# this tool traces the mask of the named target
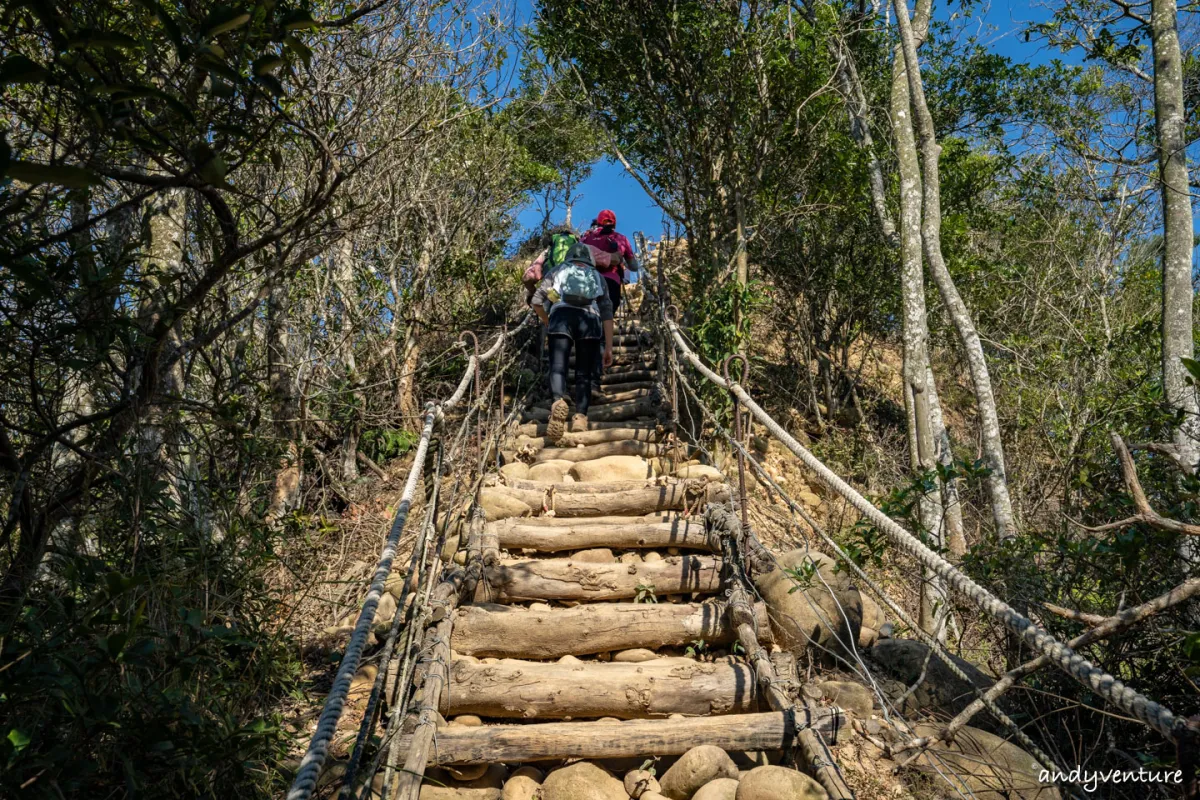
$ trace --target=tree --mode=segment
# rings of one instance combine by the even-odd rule
[[[1176,3],[1171,0],[1151,0],[1134,4],[1115,2],[1092,4],[1062,3],[1050,21],[1032,28],[1060,49],[1079,49],[1090,59],[1103,63],[1123,77],[1153,88],[1153,144],[1148,152],[1129,152],[1147,141],[1146,136],[1120,146],[1119,152],[1088,148],[1084,155],[1110,169],[1114,184],[1124,183],[1123,192],[1138,192],[1150,186],[1128,186],[1129,181],[1143,181],[1140,167],[1157,161],[1157,187],[1161,205],[1162,244],[1161,277],[1161,377],[1165,403],[1178,417],[1171,444],[1155,445],[1156,451],[1169,455],[1184,472],[1194,473],[1200,460],[1200,403],[1185,365],[1194,358],[1193,291],[1192,281],[1194,238],[1191,189],[1186,151],[1196,138],[1187,123],[1184,65],[1180,47]],[[1151,40],[1149,72],[1145,68],[1141,40]]]
[[[969,310],[963,301],[946,265],[941,243],[940,157],[941,153],[925,94],[917,54],[917,42],[906,5],[895,2],[902,53],[921,156],[923,182],[921,236],[927,264],[963,347],[974,389],[974,393],[980,419],[981,439],[984,461],[989,473],[986,478],[997,533],[1002,539],[1016,536],[1016,521],[1009,491],[999,419],[989,370],[980,339]]]

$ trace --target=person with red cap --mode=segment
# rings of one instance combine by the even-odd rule
[[[580,241],[589,246],[597,269],[606,282],[614,312],[620,305],[622,284],[627,282],[627,272],[638,272],[638,261],[629,240],[615,230],[617,220],[613,210],[604,209],[598,213],[589,230],[580,237]]]

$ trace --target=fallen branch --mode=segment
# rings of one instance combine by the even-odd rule
[[[368,456],[360,451],[356,451],[356,460],[361,464],[367,468],[383,481],[388,483],[389,479],[388,474],[373,460]]]
[[[1102,615],[1078,611],[1060,606],[1047,602],[1042,602],[1041,605],[1048,611],[1060,617],[1074,621],[1082,622],[1089,625],[1098,625],[1103,623],[1109,618]]]

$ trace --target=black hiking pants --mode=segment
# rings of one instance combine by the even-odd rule
[[[598,372],[601,361],[601,340],[592,338],[574,340],[568,335],[551,332],[548,337],[549,343],[549,385],[552,396],[555,400],[566,396],[567,373],[573,344],[576,356],[574,397],[576,406],[576,413],[587,414],[593,384],[598,382]]]

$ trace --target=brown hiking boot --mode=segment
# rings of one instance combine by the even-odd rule
[[[588,419],[586,415],[578,413],[572,416],[570,426],[570,432],[573,433],[586,432],[588,429]]]
[[[546,430],[546,438],[551,442],[557,443],[562,438],[566,431],[566,424],[569,412],[568,404],[565,398],[560,397],[551,405],[550,416]]]

